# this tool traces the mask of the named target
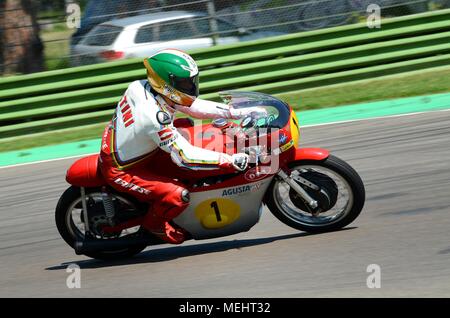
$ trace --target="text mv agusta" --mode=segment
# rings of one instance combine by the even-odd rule
[[[223,175],[213,171],[195,171],[179,168],[174,163],[175,179],[184,183],[190,194],[190,204],[186,210],[172,221],[188,232],[189,238],[197,240],[220,237],[247,231],[259,221],[264,204],[282,222],[296,229],[312,233],[337,230],[351,223],[361,213],[365,200],[365,190],[361,179],[352,167],[322,148],[298,148],[299,130],[298,121],[294,112],[289,105],[271,96],[259,93],[239,92],[223,92],[220,97],[234,108],[264,108],[265,112],[251,112],[239,122],[220,119],[207,124],[193,126],[176,119],[175,124],[182,133],[191,136],[191,142],[204,148],[230,153],[244,151],[250,154],[251,163],[246,171]],[[126,194],[117,191],[106,184],[97,165],[98,155],[91,155],[76,161],[67,172],[66,179],[71,185],[62,195],[57,205],[55,215],[57,227],[62,237],[77,253],[100,259],[110,259],[128,257],[138,253],[148,246],[165,243],[140,226],[150,203],[140,202]]]

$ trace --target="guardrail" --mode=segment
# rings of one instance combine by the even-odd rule
[[[450,9],[385,20],[380,29],[369,29],[364,23],[270,38],[248,42],[197,50],[190,52],[199,63],[202,98],[217,99],[217,92],[224,89],[250,90],[275,94],[405,72],[450,64]],[[109,120],[118,100],[132,80],[146,78],[141,58],[110,63],[99,64],[0,79],[0,139],[65,128],[78,127]]]

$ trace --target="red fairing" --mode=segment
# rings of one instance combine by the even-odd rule
[[[295,157],[295,161],[302,160],[324,160],[329,157],[329,151],[325,149],[317,148],[297,148],[296,150]]]
[[[67,172],[66,177],[66,181],[71,184],[75,186],[84,187],[98,187],[106,184],[104,180],[98,167],[98,157],[97,153],[96,155],[91,155],[78,160],[74,163],[72,165]]]

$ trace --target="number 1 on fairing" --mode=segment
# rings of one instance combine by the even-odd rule
[[[222,221],[219,209],[217,202],[218,201],[214,201],[212,202],[211,202],[210,206],[214,209],[216,216],[217,221],[220,222]]]

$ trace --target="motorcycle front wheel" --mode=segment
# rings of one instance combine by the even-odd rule
[[[311,197],[317,201],[319,206],[315,209],[311,209],[295,191],[281,178],[274,178],[266,194],[265,202],[274,216],[287,225],[299,230],[311,233],[317,233],[338,230],[348,225],[356,219],[364,206],[365,198],[365,188],[359,175],[351,166],[344,161],[334,156],[330,155],[326,160],[320,161],[307,160],[294,162],[289,165],[290,170],[288,174],[294,179],[298,176],[321,188],[315,190],[296,181]]]

